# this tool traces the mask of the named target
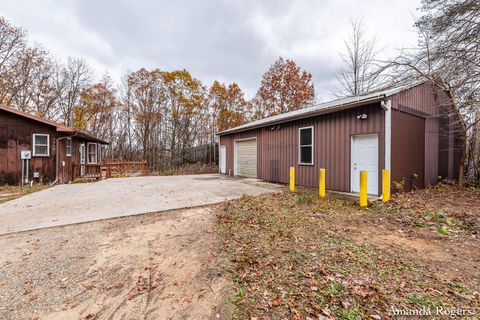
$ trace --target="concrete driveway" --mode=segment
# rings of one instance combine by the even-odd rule
[[[146,213],[185,208],[216,203],[240,197],[244,194],[255,195],[271,192],[280,191],[283,187],[253,179],[234,178],[216,174],[205,174],[201,175],[169,176],[153,176],[109,179],[91,183],[60,185],[7,202],[0,205],[0,234],[44,228],[112,218]]]

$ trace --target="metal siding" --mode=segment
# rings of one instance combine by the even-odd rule
[[[247,135],[259,137],[258,151],[258,177],[265,180],[284,183],[288,183],[288,167],[296,166],[297,184],[308,186],[318,186],[318,169],[324,167],[327,171],[327,189],[342,191],[350,191],[350,137],[356,134],[379,133],[379,172],[384,168],[385,126],[385,114],[378,104],[374,104],[276,125],[275,130],[271,131],[271,126],[220,137],[221,141],[228,141],[230,152],[227,148],[227,168],[233,166],[232,146],[234,138]],[[416,183],[419,187],[436,183],[439,175],[445,178],[453,178],[457,175],[459,158],[458,142],[451,126],[453,119],[442,115],[449,107],[443,92],[435,92],[430,84],[426,83],[391,96],[392,104],[392,180],[398,179],[407,172],[421,172],[422,178]],[[298,166],[298,128],[313,124],[315,129],[315,157],[313,166]],[[415,154],[411,155],[410,149],[406,148],[402,140],[411,140],[412,135],[416,137],[414,146]],[[369,119],[361,121],[355,117],[362,113],[366,113]],[[273,172],[271,167],[274,162],[277,167]],[[379,175],[379,187],[381,184],[381,175]],[[412,128],[408,133],[405,128]]]
[[[266,127],[233,134],[220,136],[220,145],[227,146],[227,173],[230,168],[233,174],[233,140],[243,138],[255,136],[262,143],[257,143],[257,153],[258,163],[257,168],[258,178],[269,181],[283,183],[289,183],[289,167],[293,165],[296,169],[296,184],[311,187],[317,187],[319,168],[326,167],[327,179],[327,189],[350,192],[350,145],[351,135],[374,133],[379,133],[379,173],[384,167],[384,112],[378,103],[359,108],[346,110],[338,112]],[[314,126],[314,165],[298,165],[298,129],[307,126]],[[278,163],[278,173],[276,177],[272,176],[272,167],[273,163]],[[365,120],[359,120],[355,117],[361,113],[366,113],[369,117]]]
[[[439,175],[445,178],[453,178],[457,175],[459,162],[454,155],[458,152],[458,147],[453,142],[454,129],[451,125],[452,120],[446,115],[451,107],[446,93],[434,89],[430,83],[424,84],[396,94],[391,97],[392,103],[392,109],[402,111],[409,114],[420,116],[425,118],[424,158],[425,164],[424,173],[424,182],[426,186],[436,184]],[[395,134],[393,127],[393,118],[392,121],[392,135]],[[392,177],[396,168],[392,166]]]
[[[405,181],[404,191],[409,191],[418,188],[423,188],[425,184],[425,174],[424,170],[425,166],[425,120],[419,117],[395,110],[392,113],[392,171],[391,176],[392,182],[398,182]],[[415,173],[419,178],[415,180],[412,178]]]
[[[425,131],[423,157],[425,163],[423,181],[424,185],[430,185],[437,182],[438,172],[438,131],[437,131],[439,119],[438,117],[439,113],[433,89],[429,83],[424,84],[399,93],[391,97],[393,110],[401,111],[405,113],[419,116],[430,119],[424,123]],[[403,132],[395,132],[395,130],[402,130],[402,127],[394,124],[395,120],[392,112],[392,181],[394,181],[393,177],[396,176],[396,171],[405,169],[401,161],[396,161],[394,166],[393,153],[394,144],[393,135],[397,136]],[[408,153],[404,155],[399,154],[404,163],[408,162]],[[398,164],[402,167],[397,168]]]
[[[258,163],[263,164],[264,158],[261,152],[264,148],[261,139],[261,129],[254,129],[254,130],[237,133],[229,135],[220,136],[220,145],[225,146],[226,148],[226,166],[227,174],[233,175],[234,169],[234,140],[241,139],[257,137],[257,141],[261,141],[257,146],[257,159]],[[263,173],[262,165],[257,165],[257,178],[261,177]]]

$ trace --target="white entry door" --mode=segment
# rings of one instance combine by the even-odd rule
[[[225,174],[226,172],[226,147],[224,146],[220,146],[219,153],[219,169],[221,174]]]
[[[368,172],[367,183],[367,194],[378,195],[378,160],[379,156],[378,149],[378,134],[366,134],[364,135],[358,135],[352,136],[351,145],[351,192],[360,192],[360,171],[364,171]]]
[[[80,169],[80,175],[83,176],[85,175],[85,166],[86,159],[85,144],[83,143],[79,146],[80,164],[81,164]]]

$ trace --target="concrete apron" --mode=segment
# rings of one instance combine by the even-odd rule
[[[167,176],[155,176],[108,179],[93,183],[87,183],[64,185],[60,185],[21,197],[17,199],[0,204],[0,235],[17,232],[80,223],[141,214],[207,205],[238,198],[245,194],[254,195],[282,191],[283,186],[262,182],[256,179],[245,179],[216,174],[205,174],[203,175]]]

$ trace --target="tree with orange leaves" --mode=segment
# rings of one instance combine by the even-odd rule
[[[313,103],[315,94],[311,73],[301,69],[294,61],[288,59],[286,60],[280,57],[263,76],[260,87],[253,101],[255,109],[254,118],[258,119],[295,110],[305,107]]]
[[[249,104],[246,100],[243,92],[237,84],[233,83],[227,86],[216,81],[214,81],[209,93],[208,99],[209,105],[212,111],[212,116],[214,123],[214,131],[221,131],[241,125],[246,121]]]
[[[111,78],[105,75],[101,82],[91,85],[84,89],[80,96],[79,104],[74,107],[73,116],[73,123],[75,127],[83,131],[86,131],[98,137],[105,139],[111,138],[112,132],[114,113],[119,103],[116,96],[116,90],[113,88]]]

